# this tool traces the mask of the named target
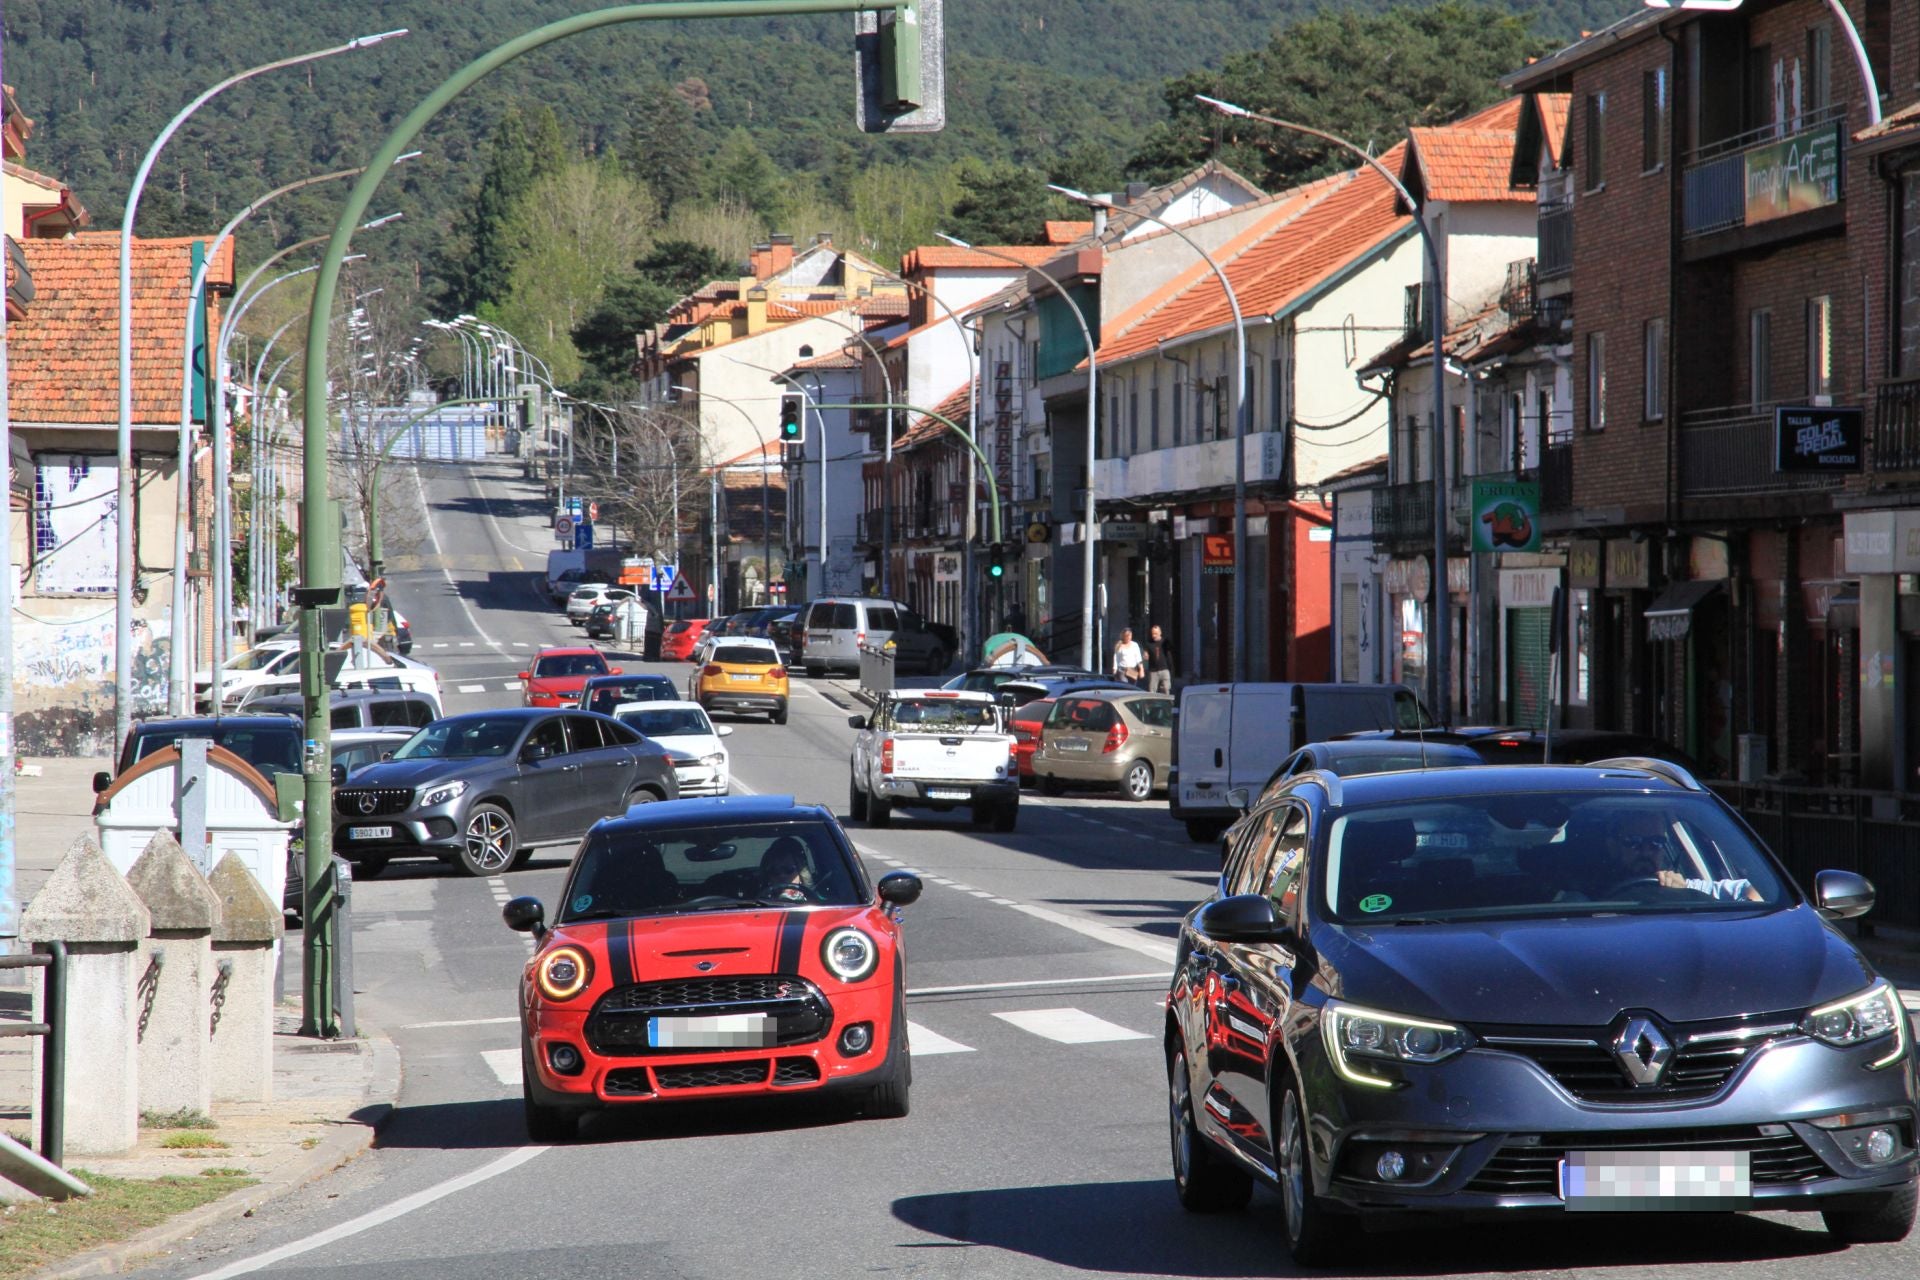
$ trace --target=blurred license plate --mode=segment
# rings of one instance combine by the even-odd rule
[[[1051,745],[1055,745],[1059,750],[1067,752],[1085,752],[1088,748],[1087,740],[1076,738],[1069,739],[1062,739]]]
[[[729,679],[734,682],[753,682],[759,679],[757,675],[749,673],[745,674],[735,673],[729,673]]]
[[[1739,1151],[1635,1152],[1610,1151],[1588,1152],[1570,1151],[1559,1165],[1561,1195],[1569,1211],[1633,1212],[1667,1210],[1690,1211],[1750,1208],[1752,1194],[1749,1152]]]
[[[389,826],[363,826],[348,828],[349,839],[360,840],[389,839],[393,837],[393,828]]]
[[[964,788],[936,788],[928,788],[928,798],[936,800],[966,801],[971,798],[971,792]]]
[[[657,1017],[649,1020],[648,1045],[657,1048],[709,1048],[722,1049],[770,1047],[775,1043],[775,1019],[764,1013],[726,1015],[670,1017]]]

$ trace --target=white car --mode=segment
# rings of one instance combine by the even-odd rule
[[[719,739],[732,734],[732,726],[715,726],[699,703],[679,701],[627,702],[616,707],[613,716],[666,749],[674,767],[680,797],[725,796],[730,793],[730,754]]]
[[[424,663],[396,655],[383,656],[371,650],[349,650],[345,664],[329,686],[336,690],[360,688],[379,689],[404,689],[430,696],[437,715],[441,714],[444,703],[439,675],[435,669]],[[299,691],[299,664],[296,650],[294,664],[252,684],[238,700],[241,708],[266,697]]]
[[[567,598],[566,613],[569,623],[582,627],[593,608],[602,603],[632,600],[636,598],[633,590],[607,584],[584,584],[573,591]]]
[[[275,637],[234,655],[222,668],[222,711],[234,707],[254,688],[279,676],[290,674],[297,679],[300,657],[298,637]],[[210,668],[196,672],[193,678],[196,702],[210,709],[212,677]]]

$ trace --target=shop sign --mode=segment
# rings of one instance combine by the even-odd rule
[[[1145,523],[1140,521],[1126,521],[1110,520],[1099,524],[1099,539],[1106,542],[1142,542],[1146,540],[1148,531]]]
[[[1232,534],[1202,534],[1202,573],[1217,575],[1229,575],[1235,572],[1234,541]]]
[[[1689,568],[1688,578],[1695,581],[1714,581],[1727,579],[1730,575],[1730,563],[1729,544],[1725,538],[1714,536],[1695,536],[1690,540],[1688,560]]]
[[[1597,588],[1602,584],[1603,546],[1598,540],[1571,540],[1568,545],[1568,563],[1569,585],[1575,587]]]
[[[1851,575],[1866,573],[1920,573],[1920,511],[1848,512],[1844,518],[1844,573]]]
[[[1382,575],[1383,587],[1390,597],[1408,597],[1422,601],[1426,599],[1431,586],[1431,571],[1426,556],[1388,560]]]
[[[1610,589],[1648,589],[1650,584],[1649,569],[1650,556],[1647,542],[1628,539],[1616,539],[1606,541],[1605,581]]]
[[[1537,482],[1476,479],[1471,482],[1471,525],[1473,549],[1478,552],[1535,552],[1540,548],[1539,512],[1539,487]]]
[[[1559,584],[1559,570],[1555,568],[1532,568],[1502,571],[1500,575],[1500,604],[1504,609],[1549,607],[1552,603],[1553,592]]]
[[[956,583],[961,580],[962,558],[959,553],[941,552],[934,555],[934,578],[937,583]]]
[[[1744,220],[1748,226],[1833,205],[1840,199],[1839,157],[1840,153],[1839,123],[1832,126],[1752,149],[1744,154],[1745,201]]]
[[[1865,415],[1862,407],[1826,407],[1780,406],[1775,408],[1775,444],[1774,471],[1781,473],[1847,474],[1863,470]]]

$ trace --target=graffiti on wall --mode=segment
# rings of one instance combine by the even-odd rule
[[[19,754],[29,756],[100,756],[113,754],[115,628],[112,609],[97,612],[70,620],[39,619],[17,613],[15,620],[15,728]],[[166,621],[134,620],[130,691],[133,716],[148,715],[165,709],[169,685],[170,629]]]

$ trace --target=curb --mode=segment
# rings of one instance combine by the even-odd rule
[[[30,1274],[25,1280],[63,1280],[114,1275],[215,1224],[247,1216],[255,1210],[343,1166],[371,1148],[377,1133],[394,1112],[401,1080],[401,1060],[397,1050],[386,1034],[370,1029],[362,1032],[372,1061],[362,1104],[333,1134],[265,1180],[178,1215],[125,1240],[104,1245]]]

